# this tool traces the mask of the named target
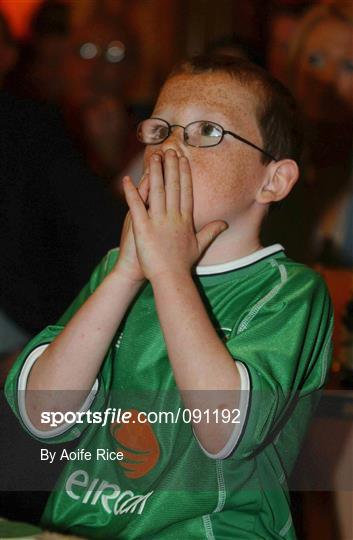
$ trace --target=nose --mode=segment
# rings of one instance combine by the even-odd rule
[[[160,148],[164,153],[169,149],[174,150],[179,158],[184,155],[183,147],[185,146],[184,139],[184,131],[183,127],[179,126],[172,126],[171,131],[167,139],[166,139],[161,143]]]

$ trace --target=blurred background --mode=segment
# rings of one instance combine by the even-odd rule
[[[174,63],[184,56],[203,52],[245,57],[265,68],[292,90],[301,107],[305,140],[300,180],[290,197],[269,215],[263,234],[264,245],[280,241],[290,257],[316,268],[326,279],[335,307],[334,356],[330,379],[293,478],[292,498],[299,539],[353,540],[352,510],[353,506],[353,152],[353,2],[349,0],[304,1],[300,0],[131,0],[0,0],[0,374],[2,383],[18,351],[30,337],[60,316],[107,250],[118,244],[125,210],[120,178],[129,173],[137,184],[142,174],[142,148],[135,138],[136,124],[150,114],[159,89]],[[0,496],[6,517],[35,521],[36,513],[18,494]],[[43,500],[37,496],[37,515]],[[10,513],[15,500],[17,511]],[[15,437],[25,437],[19,430]]]

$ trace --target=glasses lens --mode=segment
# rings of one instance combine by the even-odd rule
[[[91,42],[86,42],[81,45],[79,49],[79,54],[82,59],[87,60],[91,60],[95,58],[99,53],[99,49],[98,49],[97,45]]]
[[[187,143],[193,146],[201,147],[214,146],[218,144],[222,138],[222,128],[217,124],[207,121],[198,121],[190,124],[186,127],[185,131],[185,135]]]
[[[124,59],[126,52],[125,44],[120,41],[114,41],[110,43],[109,44],[106,53],[106,60],[111,63],[118,63]]]
[[[137,132],[137,136],[138,140],[145,144],[157,144],[161,142],[167,138],[169,133],[169,125],[165,122],[161,120],[152,118],[143,121],[138,125]]]

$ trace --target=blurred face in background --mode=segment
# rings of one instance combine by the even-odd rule
[[[8,35],[8,29],[5,20],[0,16],[0,88],[7,73],[15,66],[17,60],[18,54],[17,48],[15,43],[11,41]]]
[[[269,40],[267,52],[267,62],[268,68],[272,75],[284,84],[287,84],[288,57],[289,45],[291,38],[298,24],[298,18],[285,14],[279,14],[274,16],[271,22],[269,32]]]
[[[344,122],[351,121],[347,104],[339,95],[349,94],[349,83],[352,79],[353,61],[353,38],[352,27],[349,23],[333,18],[327,18],[317,23],[307,37],[302,47],[297,64],[297,69],[294,81],[294,92],[308,118],[319,121]],[[339,94],[337,90],[337,80],[341,81]]]
[[[129,78],[134,65],[131,41],[124,29],[118,27],[108,21],[92,21],[82,28],[74,30],[71,40],[70,52],[64,69],[67,82],[67,99],[76,106],[83,106],[99,98],[108,96],[121,97],[124,92],[126,83]]]
[[[63,75],[63,67],[70,49],[68,38],[65,36],[57,34],[48,34],[37,38],[34,44],[34,56],[31,68],[31,78],[36,90],[38,96],[47,101],[57,102],[62,99],[66,92],[66,79]]]
[[[336,82],[337,92],[339,96],[350,108],[353,116],[353,52],[352,55],[352,60],[349,61],[345,67],[345,69],[341,69],[338,74]]]

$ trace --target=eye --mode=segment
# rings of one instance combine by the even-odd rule
[[[314,66],[312,67],[321,68],[325,66],[326,60],[324,54],[319,52],[313,52],[308,55],[308,56],[307,60],[309,65]]]
[[[353,73],[353,61],[352,59],[348,59],[343,61],[342,66],[345,72]]]
[[[140,141],[146,144],[156,144],[168,137],[169,129],[168,125],[164,123],[157,119],[150,118],[145,120],[139,124],[137,131],[137,136]]]
[[[220,136],[222,132],[219,126],[209,122],[204,122],[200,123],[200,133],[202,136],[213,137],[220,137]]]
[[[167,135],[168,131],[168,127],[166,125],[162,124],[156,124],[152,126],[151,127],[149,131],[149,135],[156,140],[163,138]]]

